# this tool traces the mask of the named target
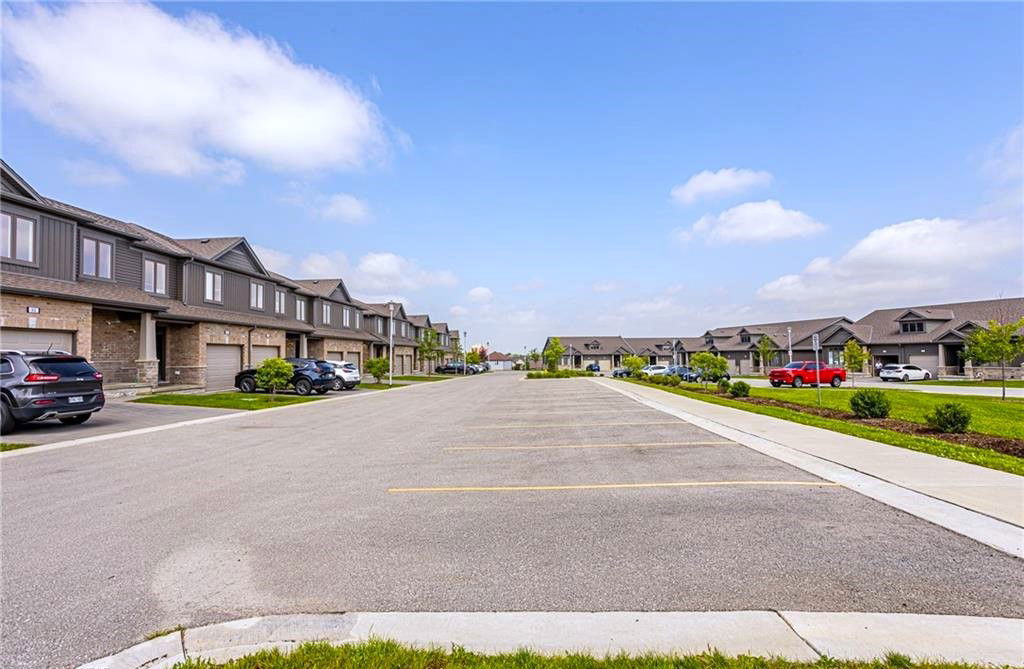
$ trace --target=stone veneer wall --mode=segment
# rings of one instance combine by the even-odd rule
[[[343,353],[344,358],[348,360],[350,356],[344,355],[354,353],[359,354],[361,366],[365,364],[366,358],[365,347],[363,341],[338,338],[322,338],[320,339],[309,339],[307,346],[309,356],[321,359],[326,359],[328,353],[339,352]]]
[[[92,363],[103,374],[106,381],[116,383],[136,383],[140,381],[140,371],[137,362],[139,354],[140,315],[95,308],[92,315]]]
[[[190,325],[167,324],[167,380],[171,383],[176,383],[206,385],[206,344],[229,344],[242,346],[243,367],[249,367],[249,328],[245,326],[211,323],[201,323]],[[283,355],[285,355],[286,334],[283,330],[257,328],[252,331],[251,345],[262,345],[277,346]]]
[[[75,353],[88,359],[92,359],[92,320],[93,310],[91,304],[54,299],[33,297],[4,293],[0,298],[0,327],[28,328],[33,321],[36,329],[69,331],[74,333]],[[39,307],[39,313],[34,314],[27,313],[27,307]]]

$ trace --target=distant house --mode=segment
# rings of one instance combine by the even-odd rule
[[[513,370],[513,358],[505,354],[498,352],[492,352],[487,355],[487,361],[490,365],[492,371],[501,370]]]

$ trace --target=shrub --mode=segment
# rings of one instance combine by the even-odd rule
[[[750,393],[750,388],[749,384],[743,381],[737,381],[730,386],[729,393],[734,397],[748,397]]]
[[[681,379],[679,376],[671,375],[666,377],[668,380],[668,385],[672,387],[677,387],[681,384]]]
[[[288,387],[294,374],[293,366],[282,358],[269,358],[262,361],[256,371],[255,378],[258,387],[269,389],[273,394]]]
[[[385,375],[387,375],[390,369],[390,364],[388,358],[384,357],[378,357],[367,360],[366,367],[367,373],[374,377],[376,382],[380,383]]]
[[[729,380],[722,378],[717,381],[717,393],[726,393],[730,392],[731,384]]]
[[[935,407],[933,411],[925,415],[925,420],[931,428],[944,433],[962,433],[966,431],[971,421],[971,411],[964,405],[959,403],[951,402],[941,404]]]
[[[851,409],[856,416],[860,418],[887,418],[891,409],[891,403],[887,396],[882,391],[875,389],[861,389],[853,393],[849,401]]]

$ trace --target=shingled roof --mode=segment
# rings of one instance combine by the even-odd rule
[[[1024,317],[1024,297],[988,300],[874,310],[853,324],[868,336],[863,342],[871,344],[926,343],[936,341],[951,333],[960,333],[960,329],[967,325],[977,326],[986,324],[990,320],[1010,322]],[[926,332],[902,333],[900,318],[912,311],[926,320],[944,321]],[[1018,332],[1024,336],[1024,328]]]

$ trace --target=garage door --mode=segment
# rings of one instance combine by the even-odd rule
[[[45,350],[49,348],[70,352],[74,352],[74,340],[73,333],[68,331],[29,329],[13,328],[3,328],[0,332],[0,347],[7,349],[24,350]]]
[[[280,357],[279,347],[275,346],[259,345],[254,345],[252,348],[252,365],[250,366],[256,367],[263,361],[270,358]]]
[[[242,353],[242,347],[233,345],[223,345],[207,344],[207,389],[224,389],[233,387],[235,374],[241,369]]]
[[[346,362],[347,361],[355,363],[357,369],[362,370],[361,361],[361,354],[358,352],[347,352],[344,354]]]
[[[340,362],[344,360],[342,352],[328,352],[326,359],[330,361],[335,361]]]

